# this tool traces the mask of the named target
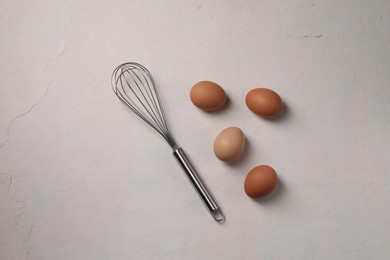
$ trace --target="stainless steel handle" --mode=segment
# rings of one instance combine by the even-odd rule
[[[220,222],[224,221],[225,218],[221,211],[214,200],[209,193],[195,170],[185,155],[182,149],[178,148],[173,151],[173,154],[184,171],[195,189],[210,212],[213,217],[216,221]]]

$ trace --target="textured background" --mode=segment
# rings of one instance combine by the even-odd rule
[[[24,259],[222,259],[390,259],[390,2],[386,1],[300,1],[91,1],[9,1],[0,2],[0,259]],[[149,68],[156,80],[171,128],[178,142],[186,151],[226,215],[227,220],[222,226],[213,221],[172,157],[170,148],[117,100],[110,87],[110,74],[117,65],[126,61],[137,61]],[[284,117],[274,121],[263,120],[248,111],[244,102],[245,92],[254,87],[270,87],[280,94],[288,108]],[[243,182],[247,172],[258,164],[270,164],[278,173],[281,181],[280,190],[267,200],[255,201],[247,198],[243,190]],[[219,131],[228,126],[240,126],[246,135],[249,147],[241,161],[231,164],[221,163],[213,156],[212,143]],[[189,100],[189,90],[194,83],[205,79],[215,81],[224,87],[230,99],[229,107],[217,113],[209,114],[196,109]]]

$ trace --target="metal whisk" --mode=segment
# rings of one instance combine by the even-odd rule
[[[164,138],[173,150],[173,154],[184,171],[195,189],[201,198],[213,217],[216,221],[220,222],[224,220],[224,216],[202,182],[197,173],[188,160],[183,151],[176,143],[168,128],[162,107],[154,83],[152,76],[148,70],[143,66],[137,63],[129,62],[119,66],[113,71],[111,82],[113,90],[120,100],[126,105],[144,121],[148,124]]]

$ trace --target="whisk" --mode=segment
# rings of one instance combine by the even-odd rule
[[[178,146],[169,130],[153,78],[149,71],[143,66],[137,63],[131,62],[119,65],[113,72],[111,82],[113,90],[120,100],[144,121],[164,138],[173,150],[173,154],[202,200],[215,220],[219,222],[223,221],[225,217],[208,191],[195,170],[187,158],[183,150]]]

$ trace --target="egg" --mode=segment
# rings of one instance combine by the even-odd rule
[[[212,111],[217,110],[223,107],[226,102],[227,98],[225,92],[222,87],[215,83],[210,81],[202,81],[195,84],[191,89],[190,94],[190,98],[193,104],[197,107],[203,110],[208,111]]]
[[[261,165],[252,169],[247,175],[245,180],[244,187],[245,192],[249,197],[254,198],[260,198],[265,196],[269,194],[273,191],[277,184],[277,175],[274,169],[267,165]]]
[[[244,134],[240,128],[236,127],[229,127],[220,132],[215,139],[214,144],[214,151],[215,155],[219,160],[226,161],[231,161],[237,159],[242,153],[244,149],[245,145],[245,138]]]
[[[282,101],[280,97],[277,93],[272,90],[265,88],[255,88],[248,92],[246,96],[246,104],[249,109],[254,113],[261,116],[266,117],[273,117],[277,115],[282,111],[283,105]]]

